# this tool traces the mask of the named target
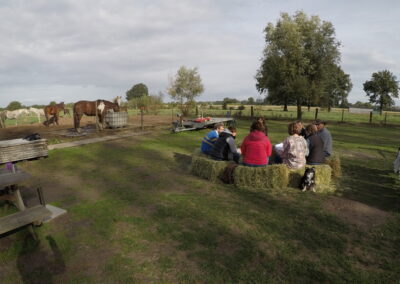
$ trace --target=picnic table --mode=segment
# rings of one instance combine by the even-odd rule
[[[51,212],[46,208],[44,198],[41,189],[38,189],[38,193],[40,204],[34,207],[26,208],[21,195],[19,184],[31,178],[30,174],[16,167],[16,163],[20,161],[32,159],[47,156],[47,143],[45,139],[31,141],[27,141],[23,139],[15,139],[13,140],[0,141],[0,163],[6,163],[6,167],[0,169],[0,200],[5,200],[14,204],[19,212],[8,215],[0,218],[0,235],[28,225],[28,228],[35,240],[38,239],[33,229],[33,225],[40,225],[44,219],[50,216]]]

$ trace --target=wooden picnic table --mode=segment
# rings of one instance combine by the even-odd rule
[[[14,204],[17,208],[20,211],[0,218],[0,235],[24,226],[28,225],[28,228],[35,240],[37,238],[32,226],[35,224],[41,224],[44,219],[52,214],[45,206],[43,196],[40,189],[38,189],[39,198],[41,205],[35,206],[30,208],[26,208],[20,192],[19,184],[31,178],[31,175],[24,171],[16,167],[15,162],[23,160],[32,159],[40,157],[47,156],[47,143],[43,144],[44,139],[33,141],[20,141],[24,139],[16,139],[12,140],[0,141],[0,163],[8,163],[6,167],[4,165],[0,165],[4,168],[0,169],[0,200],[5,200]]]

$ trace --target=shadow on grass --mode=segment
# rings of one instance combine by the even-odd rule
[[[47,284],[55,283],[54,280],[54,276],[64,273],[65,269],[65,264],[63,258],[57,245],[53,238],[47,235],[46,239],[50,247],[51,252],[48,252],[40,243],[35,241],[28,235],[25,239],[17,260],[17,267],[20,273],[23,283],[28,284],[34,283]]]
[[[355,200],[384,210],[391,211],[400,212],[400,187],[390,169],[387,169],[386,160],[379,159],[359,161],[359,160],[343,159],[343,177],[340,183],[340,191],[343,197]]]

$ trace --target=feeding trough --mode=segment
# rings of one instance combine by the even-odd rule
[[[105,122],[108,128],[121,128],[127,126],[128,122],[128,112],[124,111],[120,112],[108,112],[105,117]]]

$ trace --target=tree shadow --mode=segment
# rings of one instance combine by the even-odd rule
[[[54,283],[54,276],[64,273],[65,269],[65,264],[61,253],[55,241],[51,236],[47,236],[46,239],[50,248],[50,252],[41,242],[34,241],[30,235],[26,235],[23,241],[23,245],[17,259],[17,267],[20,273],[23,283],[28,284],[49,284]]]

